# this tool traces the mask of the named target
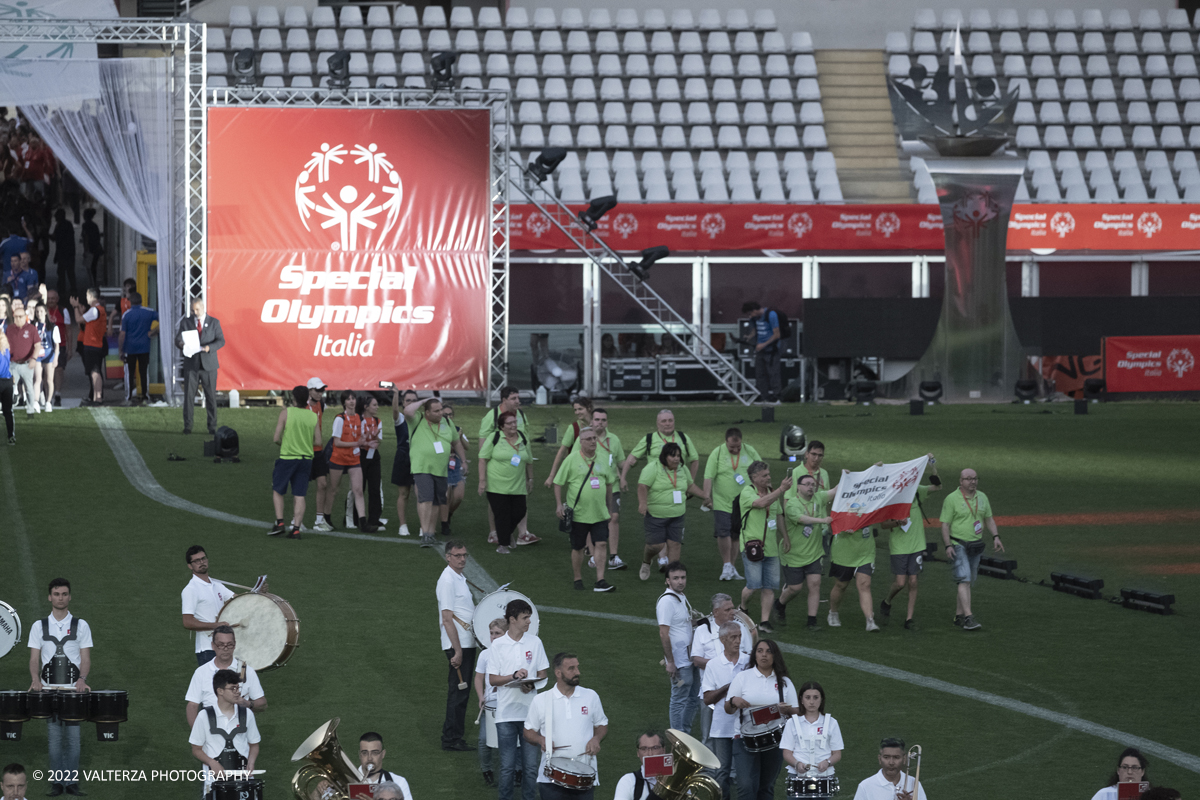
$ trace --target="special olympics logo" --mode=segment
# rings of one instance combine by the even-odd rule
[[[1051,218],[1049,222],[1050,229],[1061,238],[1063,238],[1075,229],[1076,225],[1073,215],[1069,212],[1056,212]]]
[[[1149,238],[1161,230],[1163,226],[1161,217],[1155,212],[1144,212],[1139,217],[1136,224],[1137,229]]]
[[[1188,348],[1176,348],[1169,353],[1165,363],[1168,369],[1175,373],[1177,377],[1182,379],[1185,373],[1193,369],[1195,365],[1195,360],[1193,355]]]
[[[360,227],[373,231],[378,230],[375,242],[381,242],[397,221],[400,212],[403,189],[400,175],[374,142],[367,145],[356,144],[348,151],[343,144],[332,145],[322,142],[318,151],[314,151],[295,181],[294,198],[300,218],[306,229],[310,230],[309,219],[313,211],[327,218],[320,226],[323,230],[338,227],[338,238],[330,244],[330,249],[345,251],[358,249]],[[365,165],[365,169],[353,169],[343,161],[345,156],[354,156],[353,165]],[[385,213],[382,223],[372,218]]]
[[[699,226],[701,230],[712,238],[724,231],[726,227],[726,223],[723,216],[719,213],[715,212],[711,212],[703,216]]]
[[[901,221],[898,215],[893,212],[882,212],[876,219],[874,224],[875,228],[887,238],[901,229]]]
[[[956,222],[956,226],[960,228],[971,228],[977,230],[998,217],[1000,209],[998,204],[991,196],[989,192],[973,192],[958,201],[953,205],[952,212]]]
[[[626,212],[617,214],[613,222],[613,229],[624,238],[627,238],[638,229],[638,221],[635,215],[631,213]]]
[[[902,489],[916,482],[919,470],[915,467],[902,472],[892,484],[892,489]]]
[[[786,226],[797,238],[802,238],[813,229],[813,222],[810,216],[807,212],[799,212],[791,215],[787,221]]]
[[[539,238],[545,233],[549,231],[551,227],[550,221],[540,212],[535,211],[530,216],[526,224],[527,229],[536,237]]]

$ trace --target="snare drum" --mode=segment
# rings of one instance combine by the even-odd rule
[[[839,782],[836,776],[826,778],[810,777],[793,777],[788,779],[786,792],[789,798],[827,798],[838,794],[840,790]]]
[[[57,693],[56,706],[56,712],[60,720],[67,722],[82,722],[87,720],[90,700],[90,692],[79,692],[68,690],[61,690]]]
[[[565,788],[580,791],[592,789],[596,776],[596,769],[586,763],[569,758],[550,758],[543,773],[553,784]]]
[[[747,715],[741,727],[741,740],[744,747],[748,752],[756,753],[768,751],[777,748],[782,738],[784,728],[786,724],[786,719],[780,717],[761,723],[753,723]],[[749,715],[757,711],[761,712],[769,707],[755,707],[744,712]]]
[[[57,709],[58,693],[52,690],[42,689],[44,690],[31,690],[27,692],[27,702],[30,719],[48,719],[56,713]]]
[[[283,666],[298,646],[299,630],[299,620],[289,603],[276,595],[264,592],[238,594],[225,603],[218,615],[217,621],[221,623],[236,624],[237,637],[235,657],[246,663],[257,672],[263,672]]]
[[[216,781],[211,784],[211,800],[263,800],[264,785],[262,780],[253,778],[246,780],[236,780]]]

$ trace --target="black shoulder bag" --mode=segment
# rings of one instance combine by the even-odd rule
[[[565,506],[563,509],[563,514],[559,522],[559,531],[566,533],[570,533],[572,529],[573,519],[573,506]],[[594,460],[589,466],[588,471],[584,478],[578,491],[573,505],[577,505],[579,501],[584,487],[588,481],[594,467]]]

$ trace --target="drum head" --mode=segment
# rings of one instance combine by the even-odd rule
[[[236,624],[235,631],[236,640],[235,657],[244,662],[258,672],[273,666],[283,653],[288,642],[288,622],[283,611],[270,595],[247,593],[234,596],[223,607],[218,616],[218,622]]]
[[[4,656],[15,646],[20,643],[22,632],[22,627],[20,618],[16,611],[8,604],[0,601],[0,657]]]
[[[518,592],[510,590],[504,590],[491,593],[482,598],[478,604],[472,622],[473,630],[478,646],[487,647],[491,640],[489,626],[493,620],[504,617],[506,608],[509,602],[520,599],[526,601],[532,607],[532,616],[530,626],[528,630],[530,634],[537,635],[539,627],[539,615],[536,607],[528,597]]]

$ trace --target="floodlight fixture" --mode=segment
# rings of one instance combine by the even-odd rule
[[[780,437],[780,443],[781,461],[796,462],[807,450],[807,439],[804,431],[799,425],[790,425],[783,428]]]
[[[331,89],[338,90],[345,90],[349,88],[350,82],[350,72],[349,68],[350,54],[347,50],[339,50],[328,56],[327,63],[329,74],[328,84]]]
[[[1173,613],[1171,606],[1176,602],[1173,594],[1162,594],[1140,590],[1125,588],[1120,589],[1123,607],[1132,609],[1141,610],[1164,615],[1169,615]]]
[[[1014,388],[1015,396],[1025,404],[1030,404],[1032,400],[1036,398],[1038,389],[1036,381],[1029,379],[1017,380]]]
[[[579,213],[578,217],[579,221],[589,233],[593,232],[598,225],[598,221],[608,212],[617,206],[617,200],[615,196],[611,195],[593,199],[587,209]]]
[[[669,256],[670,252],[668,246],[655,246],[641,251],[642,259],[628,265],[631,272],[636,276],[638,280],[644,282],[648,280],[650,267],[656,262]]]
[[[541,183],[554,172],[567,155],[566,148],[554,147],[542,151],[526,169],[527,174],[537,183]]]
[[[876,383],[873,381],[856,381],[854,385],[854,393],[856,401],[869,406],[876,396]]]
[[[236,77],[235,86],[255,86],[255,51],[251,48],[245,48],[238,51],[233,58],[233,69]]]
[[[944,390],[940,381],[921,381],[918,387],[918,393],[921,399],[930,405],[932,405],[943,396]]]
[[[457,53],[450,51],[437,53],[431,56],[429,63],[435,90],[453,88],[454,82],[453,67],[457,60]]]
[[[1100,590],[1104,585],[1104,581],[1100,579],[1095,579],[1055,572],[1051,576],[1053,583],[1052,590],[1071,594],[1088,599],[1099,599],[1101,595]]]
[[[1104,379],[1094,378],[1089,378],[1084,380],[1084,385],[1083,389],[1084,399],[1092,401],[1094,403],[1098,403],[1106,391],[1106,383]]]

